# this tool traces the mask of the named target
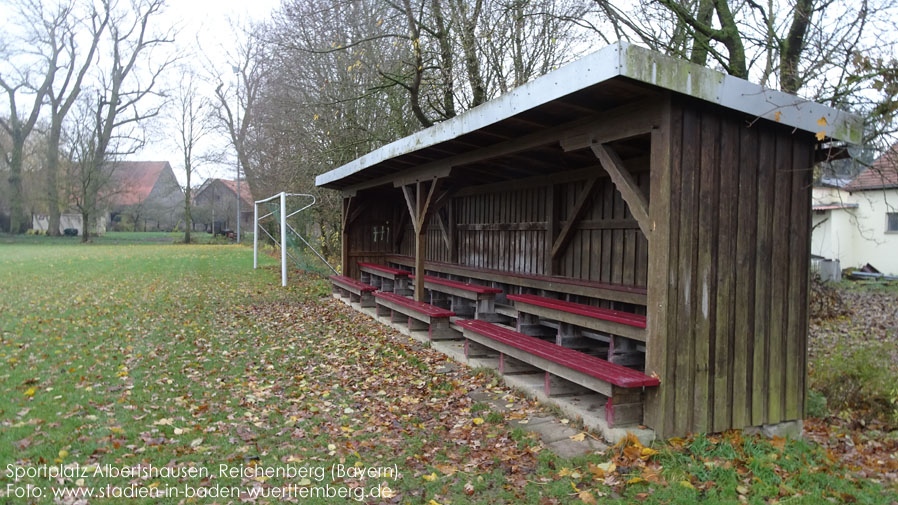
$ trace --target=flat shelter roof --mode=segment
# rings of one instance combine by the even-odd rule
[[[777,122],[830,139],[856,144],[861,142],[864,121],[859,116],[823,105],[631,44],[620,42],[604,48],[514,89],[503,95],[455,117],[383,146],[344,165],[316,177],[316,185],[336,189],[346,189],[363,182],[413,169],[420,165],[488,146],[476,134],[492,135],[493,143],[534,131],[534,125],[558,124],[560,114],[568,120],[650,95],[646,89],[669,90],[753,116]]]

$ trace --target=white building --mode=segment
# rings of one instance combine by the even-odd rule
[[[60,217],[59,233],[63,234],[66,229],[76,229],[78,237],[83,234],[82,215],[77,213],[63,213]],[[32,215],[32,228],[41,231],[46,232],[49,227],[49,216],[43,215]],[[98,235],[102,235],[106,233],[106,217],[100,216],[97,220],[97,229],[93,232]]]
[[[839,260],[843,268],[860,267],[868,263],[886,275],[898,275],[898,143],[848,184],[813,188],[812,244],[811,253],[829,259]]]

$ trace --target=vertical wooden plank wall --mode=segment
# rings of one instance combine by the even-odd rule
[[[551,197],[552,186],[503,192],[478,194],[455,198],[458,240],[458,263],[467,266],[548,276],[546,257],[552,244],[547,245],[549,210],[552,198],[558,198],[559,221],[564,222],[583,186],[583,180],[558,185]],[[569,278],[646,287],[648,278],[648,243],[610,179],[602,178],[598,182],[581,221],[576,227],[567,249],[559,258],[559,274]],[[428,260],[448,262],[450,257],[438,228],[432,224],[429,230]],[[649,190],[649,173],[645,170],[634,175],[647,195]],[[402,254],[411,255],[404,242]]]
[[[662,388],[648,396],[645,421],[663,436],[737,428],[800,419],[804,414],[806,375],[807,309],[813,136],[765,121],[749,123],[750,119],[688,100],[674,100],[670,110],[670,132],[669,161],[654,155],[659,168],[669,168],[669,180],[654,172],[653,181],[669,186],[666,203],[657,192],[652,194],[652,220],[669,229],[653,237],[649,292],[649,341],[647,345],[647,371],[659,373]]]
[[[357,279],[360,273],[357,266],[358,262],[384,263],[384,255],[393,254],[392,241],[394,211],[391,207],[379,205],[367,205],[364,210],[354,222],[348,226],[347,234],[348,240],[347,260],[348,265],[343,265],[344,275]],[[353,206],[366,204],[367,195],[361,194],[353,199]],[[412,247],[414,247],[414,236],[411,240]]]

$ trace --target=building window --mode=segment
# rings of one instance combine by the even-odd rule
[[[887,213],[887,217],[886,232],[893,233],[898,233],[898,212],[894,213]]]

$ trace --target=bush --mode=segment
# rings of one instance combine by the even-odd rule
[[[876,418],[884,422],[898,424],[898,389],[895,385],[898,381],[892,360],[892,349],[883,343],[873,343],[852,345],[838,344],[826,355],[812,362],[810,372],[811,388],[823,396],[824,406],[835,412],[854,410],[860,415],[871,419]],[[809,415],[813,415],[811,409],[820,407],[819,400],[809,396],[808,401]],[[819,404],[812,407],[814,400]]]
[[[822,418],[828,417],[829,413],[826,396],[819,392],[814,390],[808,390],[807,407],[807,417]]]

